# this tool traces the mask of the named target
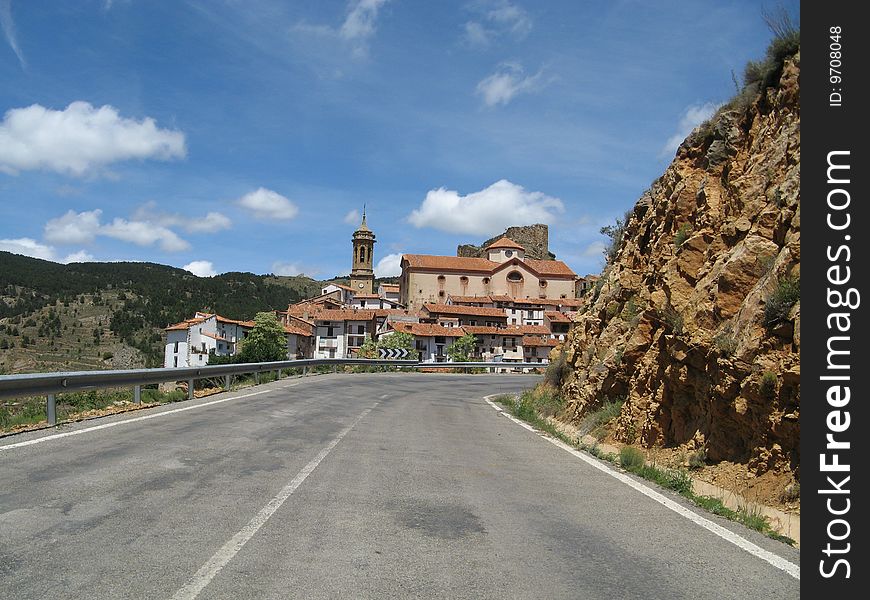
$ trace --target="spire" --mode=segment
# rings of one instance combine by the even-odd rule
[[[369,228],[367,227],[366,218],[366,206],[364,203],[364,206],[362,216],[362,221],[360,226],[357,231],[369,231]]]

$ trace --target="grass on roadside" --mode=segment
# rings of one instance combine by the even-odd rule
[[[540,391],[540,387],[533,390],[526,390],[520,396],[502,395],[495,397],[495,401],[504,406],[514,416],[576,448],[585,451],[598,458],[620,466],[629,472],[678,493],[698,506],[712,513],[740,523],[771,538],[792,545],[796,544],[794,540],[775,531],[766,517],[756,510],[743,506],[735,511],[725,506],[721,500],[713,497],[696,495],[692,489],[692,479],[687,471],[680,469],[668,469],[645,463],[643,455],[639,449],[627,446],[617,454],[603,452],[597,443],[592,445],[584,443],[580,438],[573,438],[556,429],[546,418],[547,410],[552,410],[554,402],[558,399],[558,408],[562,407],[562,398]],[[619,414],[619,410],[611,406],[606,411],[615,413],[611,418]]]

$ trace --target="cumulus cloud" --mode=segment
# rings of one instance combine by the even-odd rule
[[[276,192],[261,187],[254,191],[246,194],[237,200],[237,204],[250,211],[256,218],[266,220],[288,220],[293,218],[298,212],[298,208],[292,201]]]
[[[439,188],[428,192],[422,204],[409,215],[408,222],[419,228],[428,227],[448,232],[479,235],[489,235],[502,231],[510,226],[553,222],[557,214],[565,209],[560,199],[548,196],[541,192],[531,192],[507,180],[500,180],[485,189],[462,196],[456,191]]]
[[[67,211],[63,216],[49,220],[44,227],[44,238],[49,242],[61,244],[87,244],[92,242],[100,230],[100,219],[102,212],[99,208],[95,210],[78,213],[72,210]]]
[[[142,221],[131,221],[121,218],[115,218],[111,223],[101,227],[100,234],[109,237],[141,246],[148,246],[159,243],[160,248],[167,252],[176,252],[190,249],[190,244],[168,228]]]
[[[667,141],[660,152],[660,158],[669,158],[674,156],[678,148],[689,134],[699,125],[713,116],[722,105],[710,102],[702,104],[691,105],[685,109],[677,126],[677,131]]]
[[[482,97],[484,102],[488,106],[494,106],[500,104],[505,105],[518,95],[525,93],[536,93],[545,87],[548,82],[544,80],[542,70],[531,76],[525,76],[522,66],[514,63],[504,63],[498,67],[496,71],[479,82],[476,88],[476,93]]]
[[[149,201],[137,208],[131,216],[135,220],[153,223],[165,227],[179,227],[190,233],[212,233],[231,228],[232,224],[231,220],[221,213],[210,211],[205,216],[197,217],[188,217],[175,213],[168,213],[158,210],[156,202]]]
[[[298,263],[278,262],[272,263],[272,274],[280,276],[294,276],[302,274],[304,273]]]
[[[19,238],[15,239],[0,239],[0,251],[6,251],[12,253],[55,262],[60,262],[66,264],[72,262],[90,262],[95,259],[92,255],[83,250],[68,255],[62,259],[58,259],[55,248],[45,244],[40,243],[30,238]]]
[[[72,263],[94,262],[94,256],[84,250],[79,250],[81,251],[69,254],[60,261],[65,264]]]
[[[464,27],[464,37],[466,42],[474,46],[487,46],[495,39],[508,36],[514,40],[520,40],[526,37],[533,27],[532,19],[522,7],[507,0],[480,0],[469,7],[477,14],[476,19],[466,23]]]
[[[37,242],[30,238],[18,238],[16,239],[0,239],[0,250],[31,257],[47,260],[56,261],[54,248]]]
[[[77,101],[72,103],[63,111],[50,109],[37,104],[7,111],[0,125],[0,171],[14,175],[23,170],[48,170],[76,176],[83,176],[115,162],[134,159],[148,159],[167,160],[186,156],[185,136],[182,132],[158,128],[154,119],[147,117],[140,121],[122,117],[114,107],[107,105],[97,108],[86,102]]]
[[[213,277],[217,274],[211,261],[201,260],[193,261],[183,266],[182,269],[187,271],[199,277]]]
[[[0,0],[0,25],[3,31],[5,39],[17,57],[22,68],[26,67],[25,61],[17,40],[14,22],[12,17],[11,8],[11,0]]]
[[[401,275],[401,253],[396,253],[387,255],[380,259],[374,269],[376,277],[395,277]]]
[[[361,221],[361,214],[359,210],[354,209],[348,212],[343,219],[343,222],[350,225],[358,225]]]

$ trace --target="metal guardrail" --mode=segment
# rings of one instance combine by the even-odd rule
[[[423,362],[411,360],[351,359],[302,359],[297,360],[257,363],[248,363],[195,367],[42,373],[0,376],[0,398],[47,395],[47,415],[49,424],[56,425],[56,394],[60,393],[95,389],[121,387],[134,387],[134,403],[140,403],[142,385],[184,381],[188,383],[188,398],[193,399],[195,380],[224,377],[224,388],[229,390],[233,376],[253,373],[257,378],[259,373],[276,371],[279,379],[284,369],[302,369],[305,374],[310,367],[331,366],[336,370],[340,366],[394,366],[418,369],[463,369],[482,368],[504,370],[536,368],[546,368],[546,363],[494,362]]]

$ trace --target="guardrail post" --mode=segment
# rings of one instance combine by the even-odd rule
[[[133,400],[136,405],[141,404],[141,387],[140,385],[136,385],[134,386],[133,395]]]
[[[281,370],[279,367],[276,372],[276,380],[280,380],[281,378]]]
[[[254,372],[254,376],[255,384],[258,385],[259,385],[260,381],[259,372],[257,371]]]
[[[231,375],[228,374],[224,376],[224,387],[225,391],[229,391],[231,387]]]
[[[309,375],[308,374],[308,366],[304,366],[302,371],[302,375],[305,376]]]
[[[47,421],[49,425],[56,425],[57,421],[56,414],[56,398],[54,394],[48,394],[47,397],[46,409],[47,417]]]
[[[190,379],[188,382],[188,399],[193,401],[194,397],[194,379]]]

